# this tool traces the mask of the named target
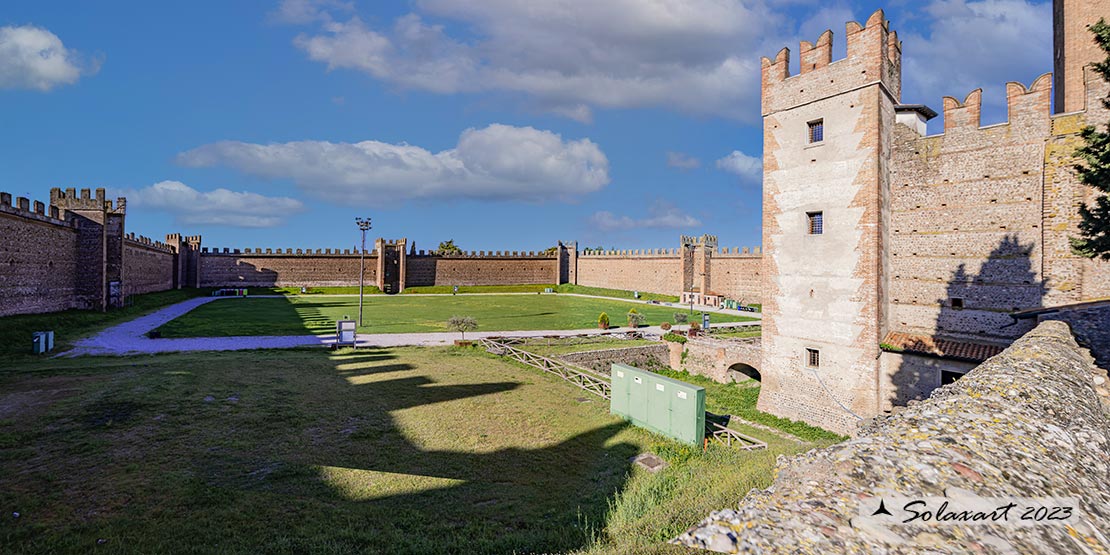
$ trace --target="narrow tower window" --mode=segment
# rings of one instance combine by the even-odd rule
[[[819,212],[807,212],[808,228],[808,234],[813,235],[823,234],[823,212],[817,211]]]
[[[819,368],[820,364],[820,350],[807,348],[806,351],[806,363],[807,367],[814,368]]]
[[[808,123],[808,141],[810,144],[823,142],[823,119],[817,119],[819,120],[812,121]]]

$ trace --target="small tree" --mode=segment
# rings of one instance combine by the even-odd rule
[[[645,316],[637,311],[634,307],[628,312],[627,317],[629,327],[638,328],[643,324],[645,320]]]
[[[1086,144],[1075,152],[1081,162],[1074,167],[1081,182],[1099,192],[1091,205],[1084,205],[1080,207],[1081,220],[1079,224],[1080,237],[1070,239],[1074,253],[1091,258],[1097,257],[1110,261],[1110,186],[1110,121],[1104,132],[1093,126],[1086,127],[1079,133]],[[1110,26],[1103,18],[1096,23],[1090,26],[1095,41],[1107,55],[1106,59],[1093,65],[1093,69],[1105,79],[1110,81]],[[1103,99],[1103,105],[1110,109],[1110,97]]]
[[[478,328],[478,324],[474,318],[469,316],[453,316],[446,322],[449,328],[460,332],[464,341],[465,339],[465,331],[472,331]]]
[[[558,251],[558,247],[556,246],[555,246],[547,248],[542,251],[541,250],[541,254],[549,256],[556,255]]]
[[[688,322],[688,315],[685,313],[674,313],[673,316],[674,322],[677,324],[682,324]]]
[[[453,239],[440,243],[436,251],[436,254],[443,255],[449,255],[462,254],[462,250],[454,243]]]
[[[601,312],[598,318],[598,327],[601,329],[608,329],[610,325],[610,319],[606,312]]]

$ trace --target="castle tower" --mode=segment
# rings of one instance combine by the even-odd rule
[[[1084,68],[1092,63],[1101,61],[1106,57],[1094,41],[1088,28],[1102,17],[1110,19],[1110,0],[1053,0],[1054,46],[1054,100],[1056,113],[1066,113],[1087,110]]]
[[[847,58],[831,61],[832,32],[827,30],[815,43],[801,42],[799,74],[789,74],[789,49],[783,48],[774,59],[762,59],[762,95],[764,124],[763,271],[763,382],[758,407],[764,411],[846,433],[851,432],[859,419],[878,414],[880,398],[880,343],[887,328],[886,297],[888,274],[884,251],[889,241],[889,163],[896,106],[900,100],[901,43],[879,10],[862,26],[853,21],[846,25]]]
[[[50,194],[50,204],[58,209],[61,218],[75,223],[78,233],[77,266],[79,270],[75,286],[76,296],[85,307],[100,310],[123,305],[123,287],[124,273],[123,254],[126,202],[124,198],[118,198],[115,203],[106,199],[105,188],[96,188],[95,197],[89,189],[82,189],[79,196],[74,188],[62,189],[52,188]]]

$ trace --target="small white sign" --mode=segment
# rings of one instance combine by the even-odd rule
[[[661,384],[656,384],[656,389],[659,391],[664,391],[664,386]]]
[[[619,370],[616,373],[617,377],[622,378],[624,377],[624,372]]]
[[[677,393],[677,397],[681,399],[686,399],[687,397],[687,393],[684,391],[678,391]]]

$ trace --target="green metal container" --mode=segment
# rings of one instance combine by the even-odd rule
[[[611,413],[623,417],[637,425],[685,443],[699,445],[703,442],[705,430],[705,388],[662,376],[649,371],[622,364],[612,364],[611,369]]]

